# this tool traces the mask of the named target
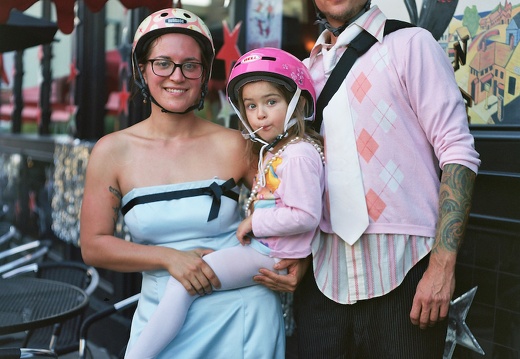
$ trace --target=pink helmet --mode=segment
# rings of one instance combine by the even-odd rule
[[[230,101],[238,108],[238,96],[240,88],[247,83],[260,80],[266,80],[274,82],[284,86],[289,90],[295,92],[297,87],[301,90],[301,94],[306,97],[307,103],[305,114],[306,119],[311,121],[314,119],[316,104],[316,95],[311,76],[308,70],[300,60],[291,54],[283,50],[275,48],[260,48],[248,52],[240,57],[234,65],[230,74],[227,86],[227,94]]]

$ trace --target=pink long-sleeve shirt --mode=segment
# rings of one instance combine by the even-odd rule
[[[315,274],[318,285],[327,296],[340,303],[351,303],[387,293],[399,285],[408,271],[432,249],[438,213],[440,171],[448,163],[462,164],[476,173],[480,162],[468,126],[464,103],[454,77],[453,69],[446,55],[428,31],[418,27],[399,30],[383,37],[383,31],[386,18],[375,5],[341,34],[334,46],[330,45],[330,34],[327,30],[320,36],[306,63],[310,70],[319,94],[332,70],[350,41],[364,28],[378,40],[354,65],[328,106],[333,107],[342,100],[350,104],[369,217],[369,226],[359,241],[351,247],[333,234],[323,234],[313,247]],[[320,226],[326,232],[332,232],[325,210],[325,216]],[[337,111],[330,111],[340,116]]]
[[[266,186],[259,191],[258,197],[252,217],[252,228],[256,239],[271,249],[270,256],[281,258],[306,258],[311,252],[311,245],[313,238],[319,234],[319,225],[321,216],[324,185],[323,177],[324,173],[323,162],[317,150],[309,143],[302,141],[289,145],[271,165],[266,176]],[[268,153],[263,163],[268,163],[273,157],[273,153]]]

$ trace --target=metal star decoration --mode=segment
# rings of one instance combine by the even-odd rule
[[[485,353],[469,329],[465,322],[466,317],[478,287],[473,288],[454,300],[451,300],[449,312],[449,320],[443,359],[451,359],[456,345],[459,344],[480,354],[484,355]]]
[[[219,119],[224,125],[224,126],[229,128],[231,123],[231,117],[236,114],[235,113],[227,99],[226,95],[225,94],[222,90],[218,90],[219,97],[220,103],[220,110],[218,114],[217,115],[217,119]]]

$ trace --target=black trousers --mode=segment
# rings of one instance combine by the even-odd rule
[[[429,256],[423,259],[409,272],[400,286],[385,296],[361,301],[351,305],[338,304],[324,296],[317,288],[311,267],[295,293],[294,302],[294,311],[298,344],[298,359],[331,359],[340,358],[379,359],[442,359],[448,321],[437,323],[434,327],[423,330],[411,323],[409,316],[417,285],[427,267]]]

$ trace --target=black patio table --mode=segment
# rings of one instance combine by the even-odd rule
[[[0,279],[0,335],[19,332],[46,326],[61,322],[76,315],[88,305],[88,296],[82,289],[66,283],[45,279],[26,277],[13,277],[6,279]]]

